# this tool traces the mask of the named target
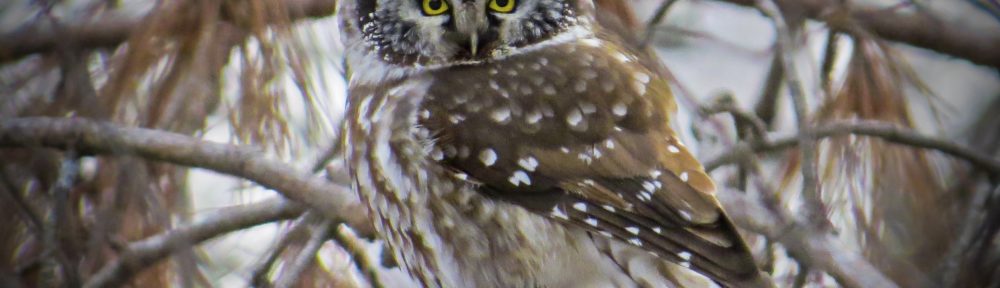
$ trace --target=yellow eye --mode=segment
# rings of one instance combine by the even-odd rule
[[[491,0],[489,6],[490,9],[497,12],[506,13],[512,13],[516,5],[516,0]]]
[[[448,11],[449,7],[447,2],[444,0],[422,0],[422,9],[424,14],[428,16],[435,16],[443,14]]]

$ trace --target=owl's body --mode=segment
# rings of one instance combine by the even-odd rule
[[[715,186],[669,128],[669,114],[675,109],[666,82],[629,47],[594,23],[590,1],[524,0],[513,10],[501,10],[509,1],[464,0],[410,0],[342,0],[341,14],[352,74],[346,130],[349,166],[358,191],[371,210],[375,226],[401,264],[425,286],[464,287],[704,287],[712,283],[686,266],[725,286],[756,286],[763,283],[748,251],[712,195]],[[454,12],[435,15],[443,7]]]

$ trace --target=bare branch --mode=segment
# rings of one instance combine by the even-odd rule
[[[819,225],[823,225],[828,222],[826,218],[826,209],[822,199],[822,192],[819,184],[817,170],[817,149],[816,140],[810,136],[811,126],[811,121],[805,92],[799,79],[795,65],[793,53],[797,50],[794,44],[791,32],[786,24],[784,16],[773,0],[760,0],[757,7],[765,14],[773,20],[776,32],[777,51],[780,55],[780,62],[784,71],[785,80],[793,104],[799,131],[800,161],[802,179],[802,195],[805,202],[804,212],[811,221]]]
[[[767,128],[767,123],[759,117],[751,112],[740,109],[735,103],[723,101],[712,105],[701,107],[701,114],[707,116],[715,114],[724,113],[730,114],[736,124],[738,129],[742,127],[749,127],[757,139],[766,139],[768,129]]]
[[[279,288],[285,288],[294,287],[299,281],[300,276],[315,260],[317,253],[322,246],[330,237],[330,232],[333,222],[328,219],[318,219],[318,223],[311,223],[313,227],[310,230],[311,236],[309,240],[283,274],[278,280],[274,287]]]
[[[23,218],[23,221],[28,229],[40,236],[41,236],[44,226],[39,213],[36,212],[25,200],[21,193],[19,188],[13,184],[11,180],[4,177],[9,175],[5,173],[0,173],[0,194],[8,196],[2,201],[11,201],[7,203],[12,203],[16,211]]]
[[[288,231],[282,235],[275,247],[269,251],[267,256],[255,267],[251,273],[250,283],[252,287],[258,287],[260,288],[272,286],[269,279],[269,274],[280,256],[291,243],[303,233],[305,233],[311,221],[308,220],[316,217],[316,212],[308,211],[301,215],[298,219]]]
[[[38,21],[11,33],[0,35],[0,63],[18,59],[28,55],[53,51],[61,43],[68,40],[72,41],[80,48],[90,49],[116,46],[124,42],[144,20],[146,15],[127,15],[123,13],[108,13],[95,19],[73,23],[65,23],[65,29],[63,33],[45,21]],[[336,0],[290,0],[284,2],[288,9],[288,18],[293,20],[316,17],[325,17],[333,14],[336,6]],[[183,20],[177,23],[185,23]]]
[[[853,122],[834,122],[813,128],[811,138],[818,139],[841,136],[851,134],[870,136],[880,138],[886,141],[898,144],[927,149],[935,150],[969,162],[975,166],[993,175],[1000,175],[1000,160],[962,145],[943,139],[922,135],[914,130],[879,121],[855,121]],[[739,163],[739,159],[744,159],[743,153],[763,153],[780,151],[798,146],[800,137],[796,136],[777,139],[767,143],[759,142],[748,144],[744,143],[736,146],[726,153],[706,162],[705,169],[712,170],[723,165]]]
[[[967,209],[964,221],[957,237],[954,244],[952,244],[943,261],[939,264],[936,272],[940,275],[941,283],[943,287],[958,287],[960,284],[960,278],[963,260],[970,253],[976,253],[972,248],[975,245],[977,234],[981,233],[980,229],[987,218],[987,214],[989,210],[989,199],[1000,199],[1000,185],[991,190],[985,190],[975,193],[971,198],[970,205]]]
[[[75,229],[71,225],[70,191],[74,186],[79,167],[78,159],[74,150],[69,149],[64,157],[60,166],[58,178],[48,193],[56,200],[49,212],[49,219],[44,227],[44,233],[46,252],[52,260],[55,270],[59,271],[63,287],[78,287],[80,283],[80,278],[75,265],[62,243],[71,243],[78,238],[74,234]]]
[[[841,0],[776,0],[777,5],[784,11],[794,11],[799,15],[824,22],[836,29],[840,29],[842,25],[858,25],[862,28],[888,40],[900,42],[968,60],[976,64],[1000,68],[1000,47],[1000,33],[992,33],[978,29],[974,29],[955,23],[945,23],[928,18],[925,14],[873,13],[868,9],[854,9],[847,13],[848,20],[832,17],[839,13],[830,13],[840,5]],[[716,0],[746,6],[756,6],[758,0]]]
[[[648,45],[652,39],[656,31],[656,26],[662,22],[670,8],[678,1],[675,0],[665,0],[659,5],[657,9],[654,13],[650,21],[646,24],[644,35],[641,44],[644,47]]]
[[[301,171],[283,162],[265,157],[262,152],[251,148],[210,142],[183,135],[155,130],[123,127],[107,122],[100,122],[77,118],[51,118],[40,117],[7,119],[0,123],[0,147],[48,147],[62,149],[72,145],[82,154],[112,154],[135,155],[149,159],[163,161],[181,165],[204,168],[247,179],[274,190],[291,199],[305,204],[322,213],[328,218],[348,223],[363,235],[373,235],[373,231],[367,219],[367,212],[353,193],[348,188],[330,183],[322,178]]]
[[[778,207],[768,207],[740,192],[721,188],[717,195],[727,212],[736,224],[751,231],[762,234],[767,238],[782,244],[792,255],[810,267],[814,267],[827,272],[845,287],[898,287],[895,284],[857,253],[846,248],[832,236],[824,231],[815,229],[810,225],[804,225],[794,220],[790,212]]]
[[[341,225],[334,236],[344,249],[349,253],[356,266],[371,287],[376,288],[380,288],[385,287],[379,277],[379,267],[377,263],[373,262],[365,247],[362,239],[358,238],[356,234],[348,227]]]
[[[190,226],[174,229],[146,239],[129,244],[125,251],[115,260],[106,265],[89,279],[83,287],[87,288],[104,287],[119,287],[125,284],[133,274],[167,257],[175,252],[228,232],[239,230],[266,223],[293,218],[304,212],[303,206],[281,199],[275,199],[226,209],[199,222]]]

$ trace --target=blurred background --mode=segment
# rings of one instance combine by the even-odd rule
[[[346,78],[351,68],[344,65],[333,0],[162,0],[7,0],[0,2],[0,122],[27,117],[83,118],[192,136],[207,141],[249,146],[306,172],[327,164],[338,171],[337,132],[344,108]],[[848,120],[877,120],[968,147],[986,157],[1000,157],[1000,5],[994,0],[967,1],[883,0],[833,1],[779,1],[793,36],[794,72],[806,95],[813,125]],[[226,209],[273,199],[281,195],[243,178],[127,155],[77,155],[70,150],[2,144],[0,148],[0,287],[38,287],[82,285],[120,255],[127,244],[208,220]],[[818,166],[823,212],[833,236],[902,287],[1000,287],[1000,177],[933,149],[917,149],[871,137],[843,136],[819,141]],[[681,0],[623,0],[650,29],[643,32],[668,68],[681,109],[676,128],[708,166],[717,182],[797,214],[804,207],[797,149],[758,151],[751,161],[721,161],[739,143],[794,136],[799,125],[779,61],[774,22],[747,1]],[[322,233],[335,241],[313,241],[315,229],[298,213],[189,245],[156,264],[133,271],[124,283],[141,287],[229,287],[268,286],[290,273],[299,275],[291,283],[301,287],[405,287],[414,285],[391,262],[381,258],[380,242],[349,237],[354,230],[340,225]],[[767,237],[746,233],[760,261],[782,287],[835,287],[842,285],[826,271],[812,268]],[[755,115],[767,132],[756,136],[727,114],[706,113],[707,107],[725,107]],[[943,38],[925,38],[909,35],[921,31],[960,31]],[[303,271],[288,272],[300,258],[311,261]],[[911,19],[892,27],[879,19]]]

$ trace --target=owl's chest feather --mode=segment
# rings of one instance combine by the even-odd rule
[[[520,206],[485,196],[483,188],[528,192],[549,190],[556,185],[554,181],[534,172],[538,164],[528,153],[531,149],[555,149],[567,143],[599,143],[611,133],[644,130],[662,113],[652,109],[659,100],[646,95],[652,88],[648,72],[623,53],[606,53],[603,46],[584,43],[551,47],[557,49],[512,57],[503,61],[438,69],[403,79],[384,86],[362,86],[352,88],[348,124],[349,157],[357,187],[377,219],[376,226],[401,262],[426,285],[526,287],[586,280],[580,283],[608,283],[621,274],[595,273],[603,279],[582,278],[551,270],[614,270],[614,264],[600,255],[585,232],[552,221]]]
[[[355,90],[372,96],[352,105],[348,121],[348,157],[357,189],[375,217],[375,225],[395,255],[414,276],[427,286],[464,287],[536,287],[543,284],[564,283],[564,280],[551,280],[568,274],[545,272],[552,269],[564,269],[592,261],[576,259],[582,250],[594,256],[597,252],[581,241],[590,241],[582,231],[572,231],[515,205],[495,201],[480,194],[476,186],[434,159],[429,134],[417,125],[420,113],[417,105],[402,95],[391,95],[390,90],[402,93],[409,88],[375,91]]]

